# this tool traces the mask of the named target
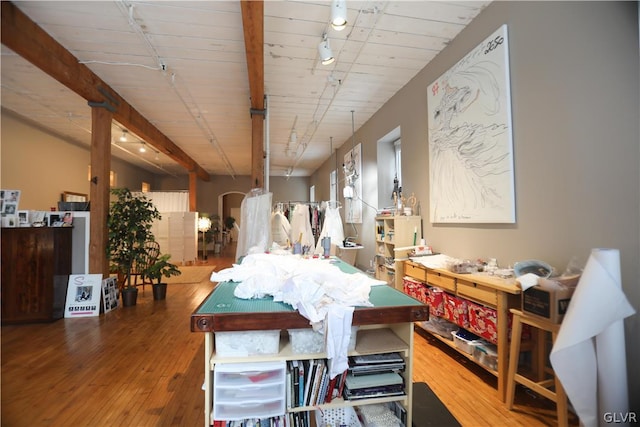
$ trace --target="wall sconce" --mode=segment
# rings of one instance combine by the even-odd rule
[[[334,62],[335,58],[329,45],[329,42],[326,34],[327,33],[323,34],[323,39],[318,46],[318,50],[322,66],[323,65],[328,65]]]
[[[347,13],[346,4],[345,0],[333,0],[331,7],[331,25],[334,30],[339,31],[343,30],[347,24]]]

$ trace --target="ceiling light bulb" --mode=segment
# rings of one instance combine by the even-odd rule
[[[146,152],[146,148],[144,144],[144,142],[142,142],[140,149],[139,147],[139,151],[140,153],[144,153]]]
[[[126,142],[127,140],[126,132],[124,129],[120,138],[121,143],[122,142]]]
[[[322,65],[328,65],[334,62],[335,58],[330,48],[328,39],[325,36],[318,46],[318,50],[320,58]]]
[[[331,7],[331,24],[333,29],[337,31],[341,31],[346,27],[347,23],[347,17],[346,2],[343,0],[333,0]]]

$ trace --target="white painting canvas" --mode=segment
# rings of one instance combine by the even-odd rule
[[[434,223],[515,223],[515,202],[510,92],[507,26],[503,25],[495,32],[429,86],[428,95],[429,135],[430,199],[430,220]]]
[[[345,188],[343,194],[345,201],[345,223],[362,223],[362,175],[361,152],[361,144],[357,144],[345,154],[344,159]]]

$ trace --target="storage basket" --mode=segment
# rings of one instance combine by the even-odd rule
[[[358,418],[357,414],[353,407],[349,406],[345,407],[321,409],[315,410],[316,427],[339,427],[343,426],[354,427],[362,427],[362,425]]]
[[[458,332],[452,332],[453,339],[456,347],[457,348],[470,355],[474,354],[473,353],[474,347],[479,341],[478,340],[479,337],[475,336],[475,335],[463,330],[459,330]]]
[[[217,332],[214,334],[215,340],[215,348],[217,355],[225,357],[234,356],[246,356],[262,354],[276,354],[279,352],[280,330],[260,330],[256,331],[231,331]]]

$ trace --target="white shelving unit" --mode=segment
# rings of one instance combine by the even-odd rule
[[[376,216],[375,221],[376,243],[376,278],[384,281],[402,291],[402,275],[395,274],[399,266],[395,256],[394,248],[399,247],[411,246],[418,244],[422,238],[422,233],[421,216],[401,216],[390,215],[386,216]]]
[[[217,416],[228,414],[235,416],[234,409],[243,408],[243,414],[268,412],[286,399],[286,393],[278,379],[281,368],[284,377],[284,367],[289,360],[302,360],[326,358],[326,353],[301,354],[294,353],[286,333],[281,334],[279,353],[272,355],[262,355],[242,357],[219,357],[214,350],[215,332],[207,332],[205,336],[205,426],[211,426]],[[364,355],[399,352],[405,360],[406,366],[402,374],[406,385],[404,396],[397,396],[352,400],[345,400],[340,397],[327,404],[289,408],[285,408],[285,412],[296,412],[313,411],[319,408],[335,408],[349,406],[358,406],[397,401],[406,409],[408,426],[412,426],[412,386],[413,322],[406,323],[371,325],[362,326],[357,333],[356,347],[349,355]],[[230,385],[236,380],[241,381],[246,372],[270,372],[264,377],[270,377],[274,382],[270,388],[283,391],[280,396],[270,394],[262,400],[236,399],[234,405],[224,400],[226,386]],[[251,396],[255,390],[250,390]]]

